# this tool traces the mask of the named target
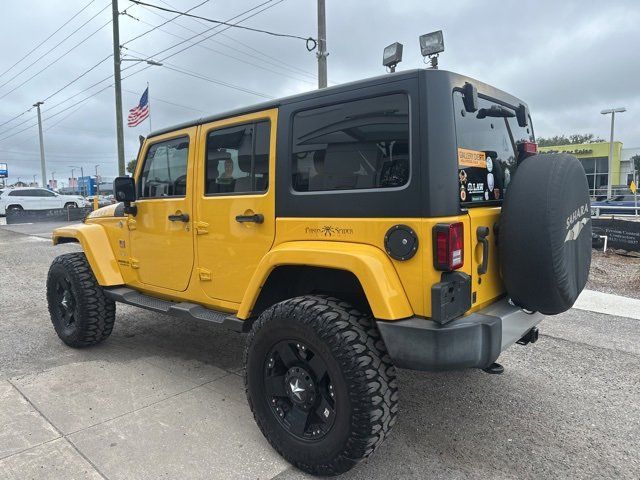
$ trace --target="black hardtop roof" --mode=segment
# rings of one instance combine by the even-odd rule
[[[438,75],[451,77],[451,81],[461,87],[467,81],[473,83],[481,94],[501,99],[516,107],[520,103],[527,104],[520,100],[502,91],[480,81],[444,70],[422,69],[413,69],[404,71],[381,75],[321,89],[317,89],[302,93],[247,106],[203,117],[153,131],[149,134],[147,138],[153,137],[178,130],[228,118],[279,107],[283,105],[308,100],[338,93],[343,93],[371,86],[415,78],[421,75]]]

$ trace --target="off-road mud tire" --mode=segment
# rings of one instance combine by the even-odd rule
[[[323,296],[301,296],[281,302],[264,311],[254,324],[248,337],[245,353],[245,384],[248,401],[258,426],[275,450],[296,467],[308,473],[319,475],[336,475],[346,471],[371,454],[383,443],[395,422],[398,409],[398,394],[395,369],[372,319],[339,299]],[[322,439],[305,442],[293,436],[281,425],[268,404],[264,389],[264,377],[266,353],[279,340],[296,338],[320,351],[335,386],[336,398],[336,417],[332,428]]]
[[[49,270],[47,282],[47,299],[52,322],[56,332],[61,340],[70,347],[84,347],[94,345],[101,342],[111,334],[115,320],[115,302],[105,296],[103,289],[98,283],[83,252],[59,255],[53,262]],[[73,325],[67,326],[61,314],[56,294],[58,282],[62,279],[68,283],[73,300],[73,314],[75,318]]]

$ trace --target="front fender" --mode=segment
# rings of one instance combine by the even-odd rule
[[[107,232],[101,225],[95,224],[78,224],[59,228],[54,230],[52,238],[54,245],[68,241],[71,239],[80,243],[99,285],[106,286],[122,285],[124,282],[119,267],[108,240]]]
[[[411,317],[413,312],[396,271],[388,257],[379,249],[369,245],[342,242],[302,241],[300,242],[287,242],[277,246],[264,256],[252,278],[246,291],[237,314],[239,318],[245,319],[249,317],[260,291],[271,273],[276,267],[286,265],[303,265],[336,269],[349,271],[357,277],[364,291],[375,318],[386,320],[394,320]]]

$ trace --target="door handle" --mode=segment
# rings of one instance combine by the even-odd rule
[[[478,274],[481,275],[487,273],[488,268],[489,252],[489,243],[487,238],[489,234],[489,228],[485,226],[480,226],[482,227],[478,227],[476,232],[478,241],[482,244],[482,260],[481,265],[478,266]]]
[[[189,216],[187,213],[179,214],[175,213],[177,214],[170,215],[169,214],[168,219],[173,222],[178,222],[176,221],[184,222],[188,222],[189,220]]]
[[[264,221],[264,216],[261,214],[255,214],[251,215],[237,215],[235,218],[237,222],[242,223],[253,223],[262,224]]]

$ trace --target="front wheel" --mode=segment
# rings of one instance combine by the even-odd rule
[[[311,474],[334,475],[347,471],[374,451],[388,435],[396,419],[398,397],[395,369],[372,319],[356,310],[350,305],[334,298],[317,296],[303,296],[282,302],[266,310],[255,323],[248,338],[245,354],[246,375],[245,381],[248,400],[258,426],[275,450],[295,466]]]
[[[64,209],[68,210],[72,208],[78,208],[78,205],[74,202],[69,202],[64,205]]]
[[[111,334],[115,319],[115,302],[105,296],[102,287],[98,284],[84,253],[80,252],[61,255],[54,260],[49,270],[47,281],[47,297],[50,316],[56,332],[60,339],[70,347],[83,347],[99,343],[105,339]]]

